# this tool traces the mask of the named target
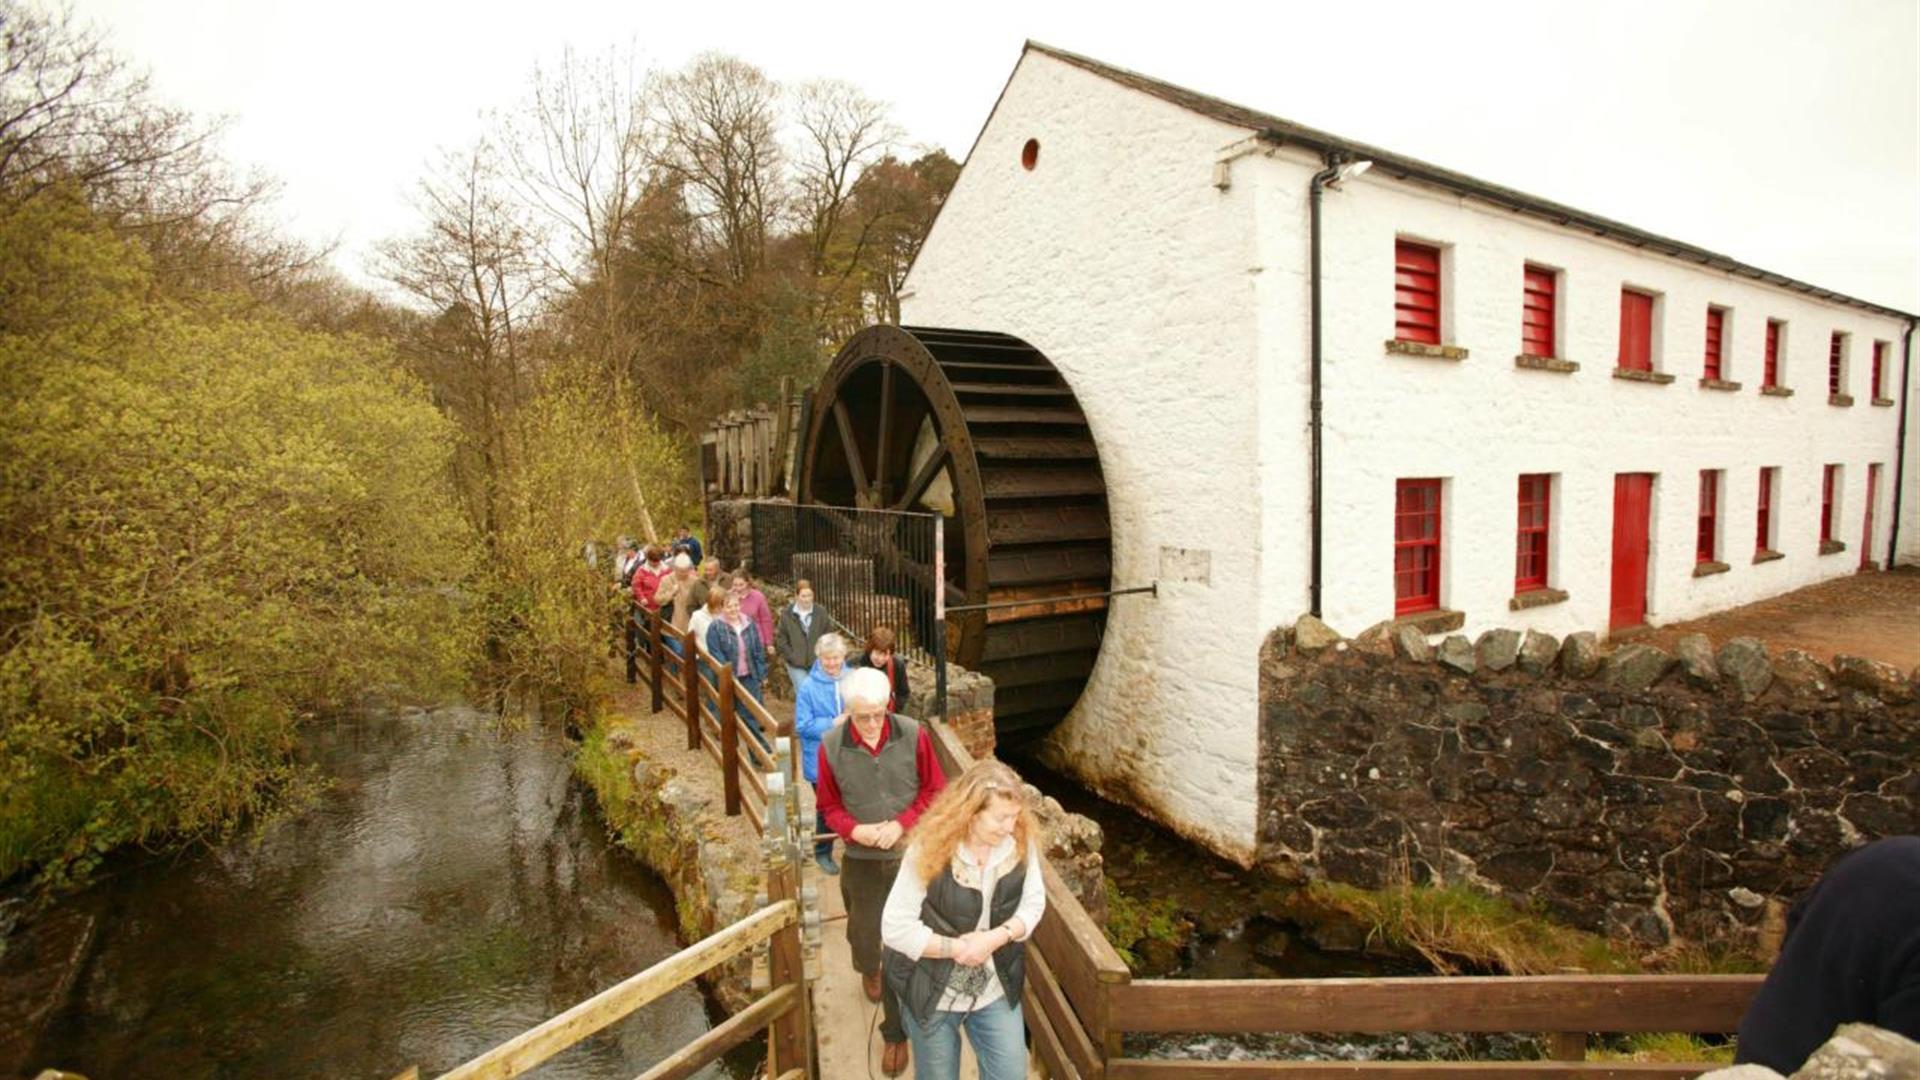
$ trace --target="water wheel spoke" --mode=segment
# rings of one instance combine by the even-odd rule
[[[948,453],[945,446],[941,443],[921,466],[902,490],[901,497],[893,505],[894,510],[909,510],[918,499],[924,494],[947,463]]]
[[[876,489],[874,496],[874,506],[884,506],[889,504],[888,455],[890,432],[893,410],[893,391],[894,363],[886,362],[882,367],[880,399],[880,410],[874,459],[874,474]]]
[[[833,411],[840,436],[840,442],[846,457],[853,486],[856,493],[856,501],[864,504],[868,488],[867,475],[859,454],[858,447],[850,417],[844,401],[836,399],[833,404]]]

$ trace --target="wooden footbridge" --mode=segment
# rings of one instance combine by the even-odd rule
[[[1048,911],[1032,934],[1023,1002],[1035,1075],[1066,1080],[1462,1080],[1469,1077],[1523,1077],[1553,1080],[1684,1080],[1716,1067],[1706,1062],[1588,1061],[1589,1033],[1732,1033],[1760,983],[1758,975],[1452,977],[1300,980],[1136,980],[1050,862],[1044,866]],[[642,1080],[689,1077],[751,1039],[765,1038],[767,1080],[856,1080],[881,1076],[872,1012],[847,961],[837,899],[810,868],[813,816],[786,723],[736,689],[727,666],[714,663],[691,634],[679,635],[679,653],[665,645],[677,633],[654,619],[647,628],[645,658],[655,722],[684,725],[690,750],[702,749],[723,773],[726,813],[746,815],[763,834],[766,889],[756,912],[447,1073],[440,1080],[503,1080],[524,1075],[560,1052],[730,960],[752,953],[756,1002],[642,1073]],[[1529,1061],[1389,1061],[1196,1060],[1152,1058],[1141,1036],[1318,1033],[1544,1033],[1549,1058]],[[972,759],[944,723],[928,722],[948,776],[966,769]],[[764,749],[738,717],[748,711],[775,740]],[[411,1068],[394,1080],[420,1080]]]

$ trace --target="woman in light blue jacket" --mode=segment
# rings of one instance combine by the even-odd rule
[[[794,731],[800,742],[800,755],[805,779],[811,784],[817,780],[820,745],[824,737],[845,712],[840,683],[848,672],[846,661],[848,650],[845,639],[836,633],[826,633],[819,638],[814,647],[816,659],[809,673],[796,689]],[[840,871],[832,853],[835,835],[827,829],[824,818],[816,810],[816,862],[824,873],[833,875]]]

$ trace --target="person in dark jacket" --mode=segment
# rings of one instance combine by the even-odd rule
[[[876,626],[868,634],[865,653],[853,660],[855,666],[873,668],[887,675],[892,689],[892,696],[888,704],[889,711],[898,712],[903,711],[909,699],[908,673],[905,661],[896,653],[896,634],[890,627]]]
[[[896,1076],[907,1064],[908,1048],[895,995],[883,992],[881,914],[901,866],[902,839],[944,786],[944,778],[928,732],[917,721],[885,710],[888,689],[884,677],[869,669],[849,673],[845,688],[846,714],[819,745],[817,771],[817,803],[828,827],[847,841],[841,889],[847,912],[846,931],[854,966],[861,974],[867,999],[882,1004],[883,1073]]]
[[[1740,1023],[1735,1062],[1764,1065],[1784,1075],[1792,1074],[1846,1022],[1866,1022],[1912,1039],[1920,1039],[1920,835],[1885,838],[1851,852],[1832,865],[1790,912],[1781,952]]]
[[[801,579],[796,582],[793,602],[779,613],[775,629],[774,652],[785,667],[796,696],[804,683],[815,656],[815,645],[822,636],[832,630],[832,621],[823,608],[816,604],[814,590],[809,580]]]
[[[1040,855],[1044,842],[1024,785],[1008,766],[988,758],[969,767],[921,816],[888,896],[881,921],[887,988],[898,997],[919,1080],[953,1080],[958,1076],[960,1030],[965,1029],[978,1063],[980,1080],[1020,1080],[1028,1074],[1021,997],[1025,973],[1025,944],[1046,909]]]

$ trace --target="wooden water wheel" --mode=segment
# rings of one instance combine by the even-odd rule
[[[1104,626],[1106,599],[1058,600],[1110,589],[1111,544],[1105,484],[1088,423],[1066,381],[1042,353],[1017,338],[1000,333],[877,325],[854,336],[838,353],[816,390],[797,494],[800,503],[942,513],[945,517],[945,560],[949,605],[1028,603],[953,614],[949,620],[949,657],[994,679],[996,726],[1002,740],[1027,738],[1051,727],[1077,701],[1097,657]],[[929,582],[933,568],[916,564],[916,572]]]

